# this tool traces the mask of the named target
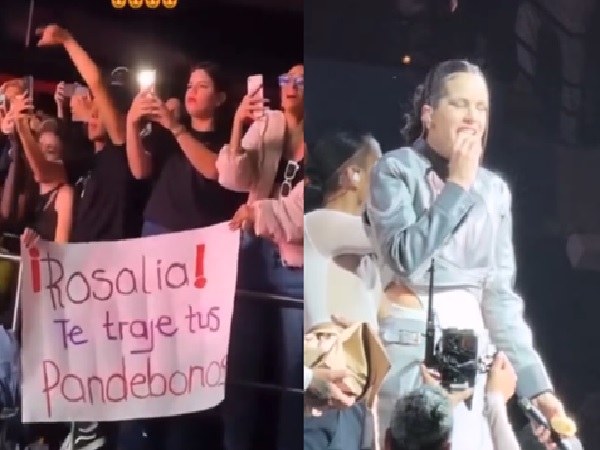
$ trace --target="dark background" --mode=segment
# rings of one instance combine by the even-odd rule
[[[140,67],[156,67],[158,71],[159,91],[163,96],[183,94],[191,62],[209,59],[219,62],[226,68],[234,83],[233,95],[236,99],[245,93],[247,76],[256,73],[264,73],[266,88],[277,88],[277,76],[303,59],[303,21],[301,3],[297,0],[179,0],[175,9],[148,9],[144,7],[134,10],[127,6],[119,11],[113,8],[110,0],[96,0],[84,2],[75,0],[36,0],[33,19],[33,28],[50,23],[57,23],[68,28],[94,59],[107,72],[117,66],[123,65],[135,70]],[[0,5],[0,72],[18,75],[33,74],[36,79],[76,81],[77,74],[63,49],[35,48],[36,38],[32,39],[30,48],[24,48],[29,1],[12,2],[4,1]]]
[[[271,108],[278,108],[278,94],[277,77],[303,60],[303,21],[302,0],[180,0],[174,9],[132,9],[113,10],[110,0],[35,0],[33,28],[54,22],[67,28],[107,75],[117,66],[128,66],[133,72],[139,68],[156,67],[159,83],[158,92],[163,98],[174,96],[182,99],[192,62],[209,59],[218,62],[225,68],[233,84],[230,94],[230,107],[234,108],[246,91],[246,80],[249,75],[260,73],[264,75],[266,94],[271,101]],[[35,48],[36,39],[32,38],[30,47],[25,49],[25,37],[29,2],[24,0],[0,0],[0,79],[32,75],[36,80],[35,107],[54,115],[53,89],[58,81],[74,82],[80,80],[64,50],[60,48]],[[274,448],[274,439],[272,411],[277,411],[279,391],[262,388],[261,403],[264,407],[263,419],[268,429],[257,448]],[[277,367],[269,366],[264,370],[270,373],[277,371]],[[199,446],[204,445],[199,435]],[[245,383],[256,380],[238,380]]]
[[[309,144],[332,128],[348,127],[371,131],[386,151],[402,145],[400,132],[414,89],[434,62],[453,57],[467,58],[483,65],[492,94],[490,139],[485,158],[487,166],[501,173],[512,188],[518,273],[517,285],[526,302],[526,315],[534,333],[536,345],[546,363],[559,396],[577,419],[588,450],[600,449],[599,424],[600,363],[596,355],[599,342],[596,322],[600,312],[600,268],[598,253],[600,246],[600,204],[598,200],[600,157],[598,94],[600,90],[600,57],[597,46],[599,25],[597,1],[588,1],[588,32],[580,36],[586,49],[583,105],[577,113],[579,122],[577,142],[566,144],[560,142],[557,125],[561,107],[559,70],[562,57],[557,32],[561,19],[547,13],[540,31],[536,57],[536,72],[532,78],[525,75],[517,59],[516,14],[522,1],[459,0],[459,8],[451,15],[448,1],[326,0],[319,2],[308,2],[305,7],[305,62],[307,75],[306,108],[307,112],[306,137]],[[587,257],[569,260],[566,248],[567,238],[576,233],[584,234],[593,243],[581,250]],[[562,6],[582,7],[582,1],[556,0]],[[521,417],[514,415],[513,421],[518,428],[524,425]],[[409,64],[402,63],[405,55],[412,57]],[[546,0],[532,2],[544,8]],[[523,449],[535,448],[525,442]]]

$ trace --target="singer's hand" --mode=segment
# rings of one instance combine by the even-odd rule
[[[543,415],[547,418],[549,423],[556,416],[564,416],[565,414],[564,408],[561,402],[550,391],[545,393],[541,394],[532,400],[533,405],[537,407]],[[539,442],[543,444],[547,450],[555,450],[558,446],[551,441],[551,434],[549,430],[532,422],[533,431]]]
[[[470,189],[475,179],[480,163],[483,150],[481,136],[467,130],[460,133],[457,139],[451,156],[449,160],[449,172],[448,181],[456,183],[466,190]]]

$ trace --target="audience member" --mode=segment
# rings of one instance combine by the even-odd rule
[[[303,297],[303,272],[304,146],[303,122],[304,118],[304,68],[299,64],[278,78],[281,91],[281,110],[268,110],[265,106],[268,100],[261,97],[262,87],[244,97],[236,112],[229,142],[220,152],[217,162],[220,183],[228,188],[249,193],[248,202],[241,206],[232,218],[230,227],[243,230],[243,240],[238,281],[238,288],[269,294],[291,297],[300,301]],[[248,373],[257,377],[266,360],[265,350],[270,344],[279,344],[282,366],[281,378],[285,387],[301,389],[302,351],[302,308],[285,307],[280,309],[280,337],[270,333],[262,311],[242,298],[237,298],[235,305],[230,343],[228,375],[231,379]],[[228,450],[250,449],[260,413],[256,394],[230,384],[228,388],[230,402],[226,402],[226,443]],[[279,449],[294,448],[301,439],[302,395],[284,393],[282,397],[279,427]],[[243,127],[250,122],[250,128],[243,135]],[[244,402],[238,401],[243,397],[248,399]]]
[[[219,109],[226,100],[226,83],[220,68],[212,62],[203,62],[192,67],[185,96],[185,109],[190,119],[190,128],[181,124],[177,115],[177,103],[171,99],[164,104],[152,90],[141,90],[134,99],[127,117],[127,156],[131,172],[137,179],[148,179],[154,176],[154,185],[145,210],[142,236],[147,236],[211,226],[228,220],[247,197],[222,187],[217,181],[216,157],[226,140],[226,130],[219,128]],[[219,427],[215,423],[219,408],[181,416],[132,422],[126,425],[123,435],[123,445],[132,449],[166,448],[183,450],[200,432],[208,446],[216,446],[221,439]],[[150,120],[156,125],[148,136],[142,137],[143,122]]]
[[[452,447],[450,441],[453,425],[453,409],[473,394],[470,390],[449,394],[439,387],[435,376],[423,366],[421,370],[425,384],[400,398],[396,404],[389,427],[385,435],[384,450],[448,450]],[[498,353],[493,361],[486,387],[486,405],[484,415],[490,428],[494,450],[520,450],[519,444],[508,420],[505,403],[515,394],[517,378],[515,372],[506,355]]]
[[[61,244],[112,241],[190,230],[230,222],[232,230],[244,229],[240,273],[262,282],[262,286],[240,283],[239,287],[251,289],[260,295],[283,295],[301,302],[303,294],[302,250],[303,220],[303,66],[296,66],[278,78],[281,89],[281,112],[262,108],[252,111],[246,98],[240,107],[233,128],[224,115],[228,86],[227,77],[217,64],[205,61],[192,67],[184,98],[162,99],[156,85],[134,92],[128,68],[118,67],[107,78],[69,31],[55,24],[38,29],[39,47],[62,47],[74,66],[83,85],[62,81],[56,84],[54,118],[35,113],[38,97],[25,90],[26,79],[14,79],[0,87],[0,180],[1,190],[0,209],[2,231],[20,234],[22,248],[28,248],[42,240]],[[201,436],[202,445],[215,450],[223,446],[222,411],[218,408],[173,417],[105,423],[83,422],[38,426],[32,428],[29,444],[41,438],[53,450],[115,450],[186,449]],[[282,366],[271,369],[285,386],[299,390],[294,396],[285,396],[271,418],[281,416],[277,446],[284,450],[299,446],[302,412],[300,384],[302,308],[277,309],[273,304],[273,315],[264,330],[282,330],[270,337],[270,345],[277,344]],[[217,169],[219,153],[231,164],[226,142],[233,148],[243,142],[256,166],[248,167],[248,186],[230,186],[219,176],[228,174]],[[249,405],[257,418],[264,410],[256,399],[240,397],[232,401]],[[236,303],[236,316],[247,321],[243,307]],[[251,124],[255,113],[262,113],[263,117]],[[251,125],[246,137],[241,139],[247,125]],[[233,332],[242,325],[234,321]]]

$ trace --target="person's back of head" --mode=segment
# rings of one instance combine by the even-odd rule
[[[452,427],[452,406],[446,393],[442,388],[435,386],[423,385],[400,398],[396,404],[392,419],[385,437],[385,450],[450,450],[450,438]]]

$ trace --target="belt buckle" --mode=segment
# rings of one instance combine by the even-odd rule
[[[422,342],[422,337],[421,333],[412,331],[404,330],[399,330],[394,332],[392,331],[383,331],[382,338],[385,342],[394,344],[414,346],[420,345]]]
[[[421,342],[421,334],[417,332],[413,332],[405,330],[399,330],[398,335],[398,340],[400,344],[405,345],[419,345]]]

